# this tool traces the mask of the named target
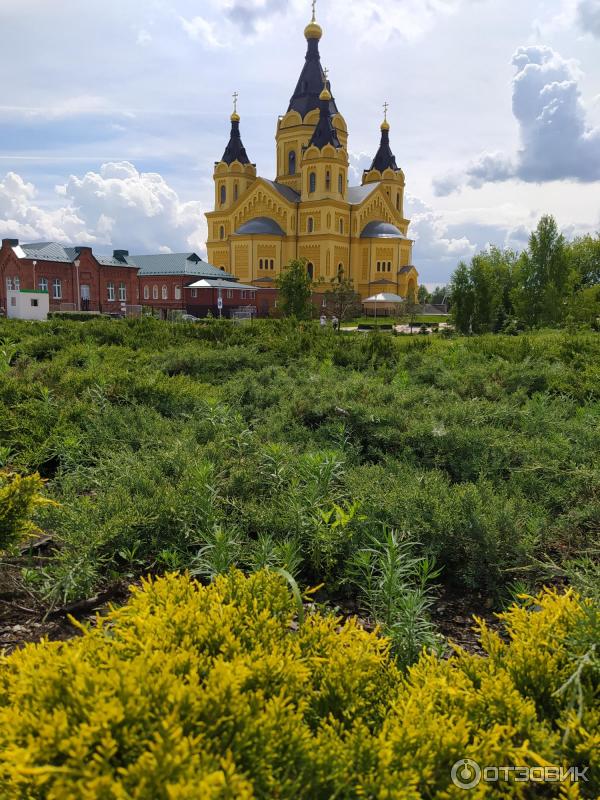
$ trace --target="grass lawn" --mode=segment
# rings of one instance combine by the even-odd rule
[[[342,323],[342,327],[353,327],[361,324],[376,325],[403,324],[408,324],[409,318],[405,316],[391,317],[393,316],[377,316],[377,318],[370,316],[362,316]],[[414,319],[415,324],[423,324],[440,323],[449,321],[449,315],[416,315]]]

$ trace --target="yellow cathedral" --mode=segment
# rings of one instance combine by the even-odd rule
[[[409,222],[403,212],[405,178],[390,147],[387,113],[381,126],[381,141],[370,168],[364,171],[361,186],[349,186],[348,133],[346,121],[338,109],[326,74],[321,65],[319,47],[322,31],[315,19],[313,3],[313,18],[304,31],[308,44],[305,62],[286,114],[278,119],[276,134],[276,180],[259,177],[245,150],[240,133],[240,118],[235,107],[231,119],[231,135],[223,156],[214,169],[215,209],[206,214],[208,225],[207,249],[209,262],[235,275],[240,281],[265,288],[275,286],[275,277],[292,259],[304,259],[317,291],[330,289],[330,281],[342,271],[363,299],[379,292],[392,292],[406,298],[417,293],[418,273],[412,263],[412,242],[408,235]]]

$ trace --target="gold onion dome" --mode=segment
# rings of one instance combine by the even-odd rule
[[[327,87],[325,86],[321,92],[318,98],[322,101],[331,101],[332,97]]]
[[[310,23],[306,27],[304,33],[307,40],[313,39],[320,40],[322,36],[322,29],[316,21],[316,0],[313,0],[312,7],[312,18]]]
[[[389,131],[390,129],[390,125],[387,120],[384,120],[381,125],[381,130],[384,131]]]
[[[240,117],[238,113],[234,111],[231,115],[230,120],[233,122],[240,122]]]
[[[320,40],[323,32],[321,26],[313,19],[306,27],[304,33],[306,39],[315,39]]]

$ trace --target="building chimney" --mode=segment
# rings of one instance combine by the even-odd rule
[[[124,263],[126,259],[129,255],[129,250],[117,249],[113,251],[113,258],[119,261]]]
[[[16,247],[20,244],[18,239],[4,238],[6,239],[2,239],[2,245],[6,245],[10,247]]]

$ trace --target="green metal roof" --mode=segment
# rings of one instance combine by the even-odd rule
[[[195,276],[234,279],[234,276],[204,261],[197,254],[193,253],[175,253],[150,255],[135,255],[126,257],[126,262],[138,266],[140,276],[161,275],[166,276],[170,275],[181,276]]]
[[[37,243],[23,244],[20,245],[27,259],[42,261],[50,261],[64,263],[72,263],[79,257],[79,249],[74,246],[65,247],[59,243],[53,242],[35,242]],[[92,253],[93,256],[99,264],[107,266],[134,267],[137,265],[130,263],[125,263],[116,259],[111,256],[105,256]]]

